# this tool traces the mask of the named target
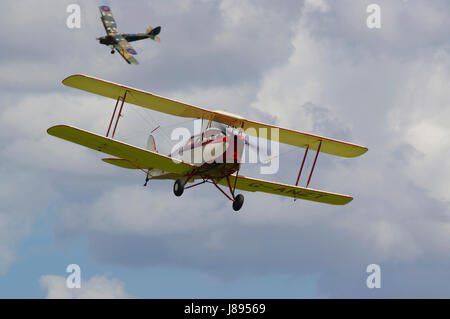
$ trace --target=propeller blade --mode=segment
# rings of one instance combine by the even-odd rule
[[[227,132],[227,127],[226,125],[222,123],[214,122],[212,125],[212,127],[219,129],[224,135],[228,135]]]

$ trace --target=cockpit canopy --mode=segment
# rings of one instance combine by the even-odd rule
[[[186,142],[185,146],[189,145],[193,143],[196,144],[201,142],[203,143],[208,141],[217,139],[225,137],[225,135],[220,129],[216,128],[208,128],[204,133],[197,135],[193,136]]]

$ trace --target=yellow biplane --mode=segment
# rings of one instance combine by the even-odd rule
[[[261,192],[335,205],[344,205],[352,201],[353,197],[308,188],[317,160],[319,152],[345,157],[356,157],[365,153],[367,148],[357,145],[328,138],[287,129],[248,120],[240,116],[223,111],[212,111],[155,95],[151,93],[85,75],[72,75],[63,80],[64,85],[86,91],[116,100],[114,109],[105,137],[75,127],[64,125],[53,126],[47,130],[49,134],[115,157],[102,159],[107,163],[129,169],[140,169],[146,174],[145,185],[151,179],[168,179],[175,180],[173,191],[176,196],[181,196],[186,189],[205,183],[211,183],[228,198],[232,201],[232,207],[236,212],[243,206],[244,198],[242,194],[236,194],[236,189],[253,192]],[[208,124],[201,133],[193,136],[182,146],[167,156],[158,153],[153,136],[149,136],[146,150],[114,139],[114,135],[125,102],[168,114],[181,117],[206,120]],[[305,150],[295,185],[290,185],[252,178],[239,175],[242,152],[246,142],[244,135],[274,139],[278,142],[304,148]],[[307,155],[310,150],[316,151],[313,164],[305,187],[298,186]],[[231,135],[225,130],[211,126],[213,122],[222,124],[234,129]],[[192,160],[198,150],[202,154],[210,154],[209,158],[202,157],[200,161]],[[187,183],[199,180],[201,181],[186,187]],[[229,195],[219,185],[225,186],[229,191]]]

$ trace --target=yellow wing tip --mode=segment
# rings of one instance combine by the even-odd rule
[[[368,148],[364,147],[364,151],[359,155],[361,155],[365,154],[368,150]]]
[[[67,86],[71,86],[70,83],[70,81],[78,78],[87,78],[89,77],[83,74],[74,74],[69,76],[68,76],[64,79],[62,80],[62,84],[66,85]]]
[[[53,126],[47,129],[47,133],[50,135],[55,136],[56,132],[57,131],[61,128],[65,127],[69,127],[66,125],[57,125]]]
[[[333,204],[335,205],[339,205],[343,206],[348,204],[353,201],[354,198],[349,196],[348,195],[346,200],[339,203]]]
[[[359,150],[359,152],[351,156],[348,157],[358,157],[364,154],[368,151],[368,148],[360,146],[358,146]]]

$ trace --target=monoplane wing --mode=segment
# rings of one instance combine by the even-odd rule
[[[115,34],[114,39],[116,42],[116,44],[114,44],[114,47],[125,60],[130,64],[139,64],[137,60],[133,57],[138,53],[136,51],[122,35],[116,35]]]
[[[237,128],[243,129],[246,134],[270,139],[274,139],[281,143],[289,144],[294,146],[306,148],[307,147],[311,150],[318,150],[319,146],[321,152],[344,157],[355,157],[364,154],[368,149],[362,146],[316,135],[305,133],[248,120],[240,116],[223,111],[212,111],[173,100],[140,90],[100,79],[83,75],[72,75],[63,80],[62,84],[114,99],[123,96],[127,91],[126,102],[168,114],[182,117],[193,118],[199,118],[219,122]],[[278,132],[278,138],[274,132]]]
[[[47,130],[48,134],[95,150],[127,160],[129,164],[137,167],[143,169],[155,168],[167,172],[178,174],[185,174],[194,168],[194,166],[190,164],[176,160],[176,159],[143,149],[121,142],[83,130],[71,126],[63,125],[59,125],[51,127]]]
[[[336,205],[345,205],[354,199],[349,196],[301,187],[262,180],[242,176],[238,176],[236,183],[236,188],[241,190],[255,192],[261,192],[300,199]],[[231,186],[233,186],[235,182],[236,177],[235,173],[229,177]],[[224,178],[218,183],[228,187],[228,181]]]
[[[117,35],[117,26],[111,10],[109,6],[108,6],[102,5],[104,6],[99,6],[99,8],[101,15],[101,20],[104,26],[106,32],[108,36],[112,36]]]

